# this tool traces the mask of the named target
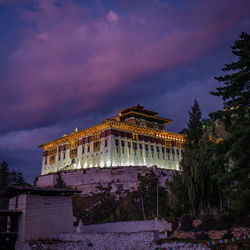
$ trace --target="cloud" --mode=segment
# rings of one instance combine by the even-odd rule
[[[117,22],[119,19],[118,14],[117,16],[117,12],[116,14],[115,12],[111,10],[108,14],[107,17],[108,20],[112,22]]]
[[[127,12],[119,14],[113,10],[107,9],[98,10],[87,7],[68,0],[61,1],[59,6],[56,1],[45,0],[36,2],[33,8],[23,8],[19,9],[23,27],[20,32],[20,41],[18,46],[9,57],[6,63],[6,79],[1,81],[0,108],[1,117],[5,122],[0,124],[0,133],[50,126],[61,121],[75,119],[92,111],[103,105],[111,93],[115,93],[132,85],[135,81],[140,80],[165,71],[171,71],[194,62],[217,46],[219,38],[245,15],[249,9],[245,8],[240,0],[236,7],[233,1],[224,1],[213,10],[214,1],[206,2],[195,7],[192,6],[182,15],[169,4],[160,10],[160,2],[142,5],[138,12]]]

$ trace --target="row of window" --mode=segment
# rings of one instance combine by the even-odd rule
[[[115,137],[119,137],[131,139],[135,141],[142,141],[159,144],[171,147],[172,146],[182,147],[182,144],[173,140],[172,141],[153,137],[151,136],[140,135],[135,133],[126,132],[112,129],[110,129],[96,134],[95,135],[86,137],[79,140],[76,140],[70,143],[59,146],[58,149],[55,147],[49,150],[47,150],[43,152],[43,156],[46,156],[56,154],[58,150],[58,152],[65,151],[68,149],[72,149],[76,148],[81,145],[92,142],[92,140],[95,144],[98,139],[99,142],[101,138],[106,137],[110,135],[114,135]],[[93,147],[98,151],[98,145],[97,145]]]
[[[137,150],[138,149],[138,145],[139,145],[139,149],[141,149],[142,151],[143,144],[141,143],[132,142],[132,143],[128,141],[127,144],[128,148],[130,149],[132,144],[134,150]],[[160,147],[160,146],[156,146],[156,151],[159,152],[160,152],[160,148],[162,149],[162,154],[163,152],[164,154],[165,148],[167,153],[170,153],[170,148]],[[150,146],[152,152],[153,152],[155,147],[154,146],[154,145],[145,144],[145,150],[148,151]],[[119,145],[119,141],[120,140],[116,139],[115,142],[116,147],[120,146]],[[121,140],[120,142],[122,147],[126,146],[125,145],[125,141]],[[181,153],[181,149],[177,149],[177,154],[179,154],[179,150],[180,150]],[[172,154],[175,154],[175,152],[173,148],[172,150]]]

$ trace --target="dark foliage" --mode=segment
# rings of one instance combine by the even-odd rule
[[[250,35],[243,33],[240,36],[240,40],[237,40],[232,48],[232,53],[236,56],[238,60],[230,64],[226,64],[222,70],[228,73],[223,76],[216,77],[216,79],[225,85],[217,88],[217,92],[212,92],[212,94],[222,98],[224,102],[224,106],[223,110],[218,111],[210,115],[210,116],[223,122],[228,135],[220,144],[221,147],[217,153],[217,157],[224,169],[224,170],[221,174],[217,176],[221,183],[225,199],[227,199],[229,205],[229,209],[236,212],[249,212],[250,206],[250,181],[249,177],[250,167],[250,146],[249,142],[250,134]]]
[[[7,188],[10,185],[14,185],[25,186],[29,185],[24,179],[23,175],[20,170],[10,170],[7,163],[4,161],[3,161],[0,166],[0,192]],[[8,202],[9,202],[8,198],[2,197],[0,197],[0,209],[8,209]],[[6,229],[7,217],[0,217],[0,231],[5,231]]]
[[[61,176],[61,173],[58,173],[57,176],[57,180],[55,181],[57,181],[55,185],[53,186],[56,188],[66,188],[66,185]]]
[[[185,214],[181,216],[180,221],[180,225],[181,223],[180,229],[184,231],[188,231],[192,229],[192,218],[189,214]]]

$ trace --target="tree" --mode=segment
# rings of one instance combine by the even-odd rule
[[[56,176],[58,176],[56,181],[57,181],[55,185],[53,186],[56,188],[65,188],[66,186],[66,185],[62,178],[60,173],[58,173],[58,175]]]
[[[247,211],[248,208],[243,204],[250,204],[250,182],[249,178],[250,162],[250,147],[249,143],[250,133],[250,57],[250,35],[243,32],[240,36],[240,40],[235,41],[235,43],[232,47],[232,53],[236,56],[238,60],[230,64],[226,64],[222,70],[229,73],[215,78],[217,80],[224,83],[224,86],[218,87],[216,92],[211,92],[211,94],[222,98],[224,102],[223,110],[218,111],[210,115],[213,119],[218,119],[224,122],[224,126],[229,135],[221,143],[224,150],[221,154],[223,157],[226,170],[225,176],[220,176],[226,185],[224,188],[228,190],[229,197],[234,208]]]
[[[181,173],[177,172],[173,175],[173,179],[170,181],[166,180],[166,187],[168,188],[169,192],[169,205],[171,209],[171,215],[175,218],[179,218],[182,214],[187,213],[190,209],[190,203],[188,198],[184,195],[182,194],[185,194],[188,188],[186,185],[187,184],[184,179]]]
[[[196,214],[201,211],[205,211],[213,207],[217,206],[218,200],[218,195],[217,184],[216,180],[213,176],[215,175],[217,170],[212,164],[213,151],[211,150],[213,143],[204,132],[203,128],[203,124],[201,120],[202,116],[198,102],[195,99],[194,104],[189,113],[188,127],[186,131],[186,140],[184,146],[184,151],[180,166],[181,164],[183,183],[186,186],[187,190],[188,197],[193,214]]]
[[[12,184],[17,185],[28,185],[25,181],[22,174],[20,170],[16,171],[14,170],[10,170],[7,162],[3,161],[0,166],[0,191],[2,191]],[[9,199],[6,197],[0,197],[0,209],[8,209]],[[7,222],[7,216],[2,216],[0,219],[0,231],[4,231],[6,230]]]
[[[139,184],[138,189],[135,193],[135,197],[137,197],[136,202],[140,204],[142,219],[154,219],[157,215],[157,196],[158,198],[158,216],[161,217],[165,217],[169,215],[170,214],[169,209],[170,211],[168,204],[168,194],[165,188],[161,186],[160,187],[159,178],[155,172],[151,171],[152,172],[148,173],[144,176],[143,176],[139,174],[138,177]]]
[[[3,161],[0,166],[0,190],[4,190],[10,183],[11,181],[10,174],[9,170],[8,165],[5,161]]]
[[[191,111],[189,111],[189,116],[188,129],[186,130],[187,142],[189,145],[190,146],[196,147],[198,144],[203,134],[201,116],[202,118],[202,114],[197,100],[195,99],[193,108],[192,106],[191,109]]]

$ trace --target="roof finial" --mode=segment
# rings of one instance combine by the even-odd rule
[[[78,132],[77,126],[75,129],[75,132]]]

